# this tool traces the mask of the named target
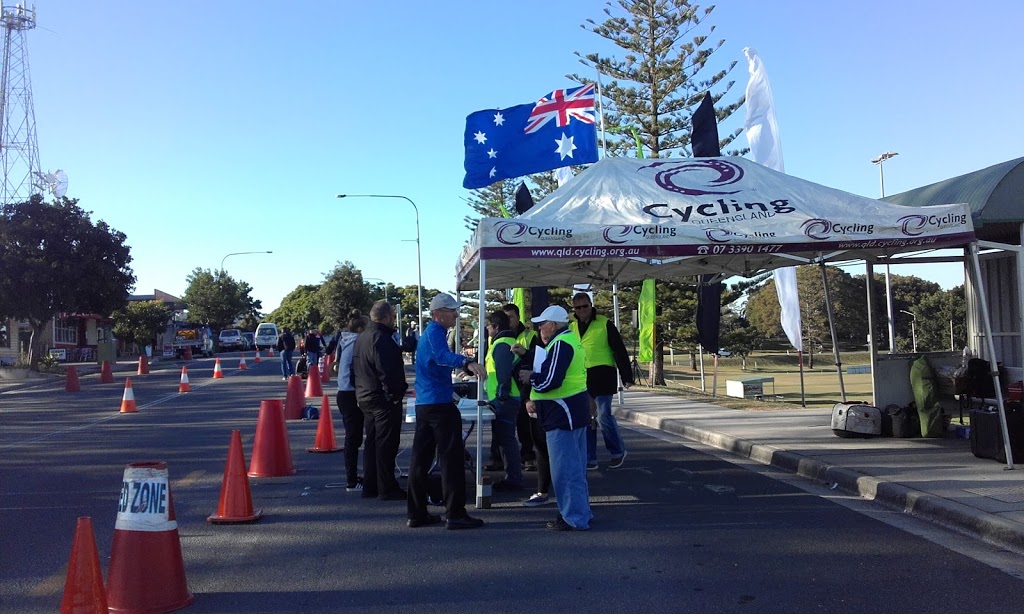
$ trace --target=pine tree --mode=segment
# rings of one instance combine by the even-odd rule
[[[576,54],[584,64],[611,81],[603,84],[604,118],[610,136],[609,151],[622,155],[642,144],[645,156],[654,158],[690,154],[691,120],[694,111],[706,92],[710,91],[720,123],[745,103],[742,97],[733,103],[718,105],[736,83],[726,79],[738,61],[729,62],[727,68],[708,74],[711,69],[708,62],[725,40],[708,40],[715,27],[707,22],[714,7],[702,8],[685,0],[615,0],[624,15],[615,14],[610,6],[604,10],[607,17],[601,24],[588,19],[584,28],[612,42],[624,52],[624,60],[597,54]],[[665,385],[663,370],[664,335],[661,330],[669,324],[663,313],[656,322],[656,347],[651,379],[657,385]],[[719,138],[722,151],[740,134],[741,128]],[[594,76],[573,74],[570,78],[581,83],[594,81]],[[743,155],[744,150],[728,152],[734,155]]]

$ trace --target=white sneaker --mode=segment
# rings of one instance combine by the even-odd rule
[[[346,486],[346,492],[359,492],[363,490],[363,484],[361,479],[353,486]]]
[[[548,504],[550,501],[549,495],[545,493],[535,493],[528,498],[527,500],[523,501],[523,506],[528,507],[539,507]]]

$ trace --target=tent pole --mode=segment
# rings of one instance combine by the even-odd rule
[[[868,342],[869,358],[871,378],[872,404],[876,404],[877,396],[876,380],[877,370],[877,351],[874,320],[874,295],[873,272],[873,263],[865,259],[867,308],[868,322]]]
[[[970,244],[971,257],[975,276],[976,294],[981,310],[981,317],[990,367],[993,379],[1002,433],[1007,465],[1006,469],[1010,470],[1014,469],[1014,465],[1005,412],[1005,408],[995,351],[989,311],[980,268],[979,249],[976,241]]]
[[[833,346],[833,350],[841,396],[841,401],[846,404],[847,400],[842,371],[842,364],[839,351],[837,334],[834,319],[835,321],[834,313],[826,271],[826,267],[823,261],[819,263],[822,277],[826,307]]]
[[[702,345],[698,344],[699,360],[701,387],[702,393],[706,393],[705,376],[704,364],[703,347]]]
[[[617,330],[621,330],[620,325],[620,315],[618,295],[618,288],[617,284],[612,284],[613,300],[613,307],[614,323]],[[616,368],[617,377],[618,401],[619,407],[623,407],[624,401],[623,386],[621,376]]]
[[[483,406],[486,402],[484,392],[484,378],[477,377],[476,430],[476,460],[475,464],[476,498],[476,509],[490,507],[490,486],[485,489],[482,472],[483,465],[482,454],[482,414]],[[483,340],[486,330],[484,325],[486,310],[486,261],[481,258],[480,263],[479,298],[478,309],[476,361],[482,360]]]

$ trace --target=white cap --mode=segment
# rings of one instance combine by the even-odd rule
[[[430,311],[434,311],[440,309],[449,309],[456,310],[461,306],[451,295],[444,293],[439,293],[430,301],[429,308]]]
[[[567,311],[559,306],[553,305],[548,307],[537,317],[531,319],[532,322],[537,323],[541,323],[547,321],[562,323],[568,323],[569,320]]]

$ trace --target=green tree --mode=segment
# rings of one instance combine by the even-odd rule
[[[151,344],[157,335],[166,329],[172,315],[171,311],[164,302],[157,300],[151,301],[131,301],[124,308],[116,310],[112,313],[114,335],[127,343],[142,345]]]
[[[374,300],[371,295],[370,288],[364,281],[361,271],[351,261],[339,262],[326,276],[320,285],[316,299],[319,304],[319,311],[322,317],[321,326],[328,332],[333,332],[343,328],[347,325],[351,311],[357,309],[366,314]]]
[[[967,311],[964,287],[961,285],[947,291],[940,291],[920,297],[919,303],[907,310],[916,315],[916,331],[919,351],[941,351],[962,349],[966,345],[967,333],[966,315]],[[952,346],[950,335],[950,327],[952,327]]]
[[[284,298],[278,308],[269,314],[268,319],[276,324],[282,330],[286,327],[295,332],[303,331],[315,326],[319,327],[323,319],[319,306],[319,285],[299,285]]]
[[[217,330],[229,327],[238,320],[249,315],[257,318],[262,302],[251,297],[252,288],[247,282],[237,281],[224,271],[196,268],[187,278],[188,285],[182,297],[188,308],[190,322],[206,323]]]
[[[89,213],[79,207],[77,199],[61,198],[48,205],[40,195],[33,195],[29,201],[1,205],[0,214],[0,318],[27,319],[32,329],[29,354],[30,367],[36,371],[42,351],[42,334],[45,326],[60,312],[108,314],[126,304],[128,295],[135,283],[129,247],[125,244],[126,236],[108,226],[104,221],[92,222]]]

